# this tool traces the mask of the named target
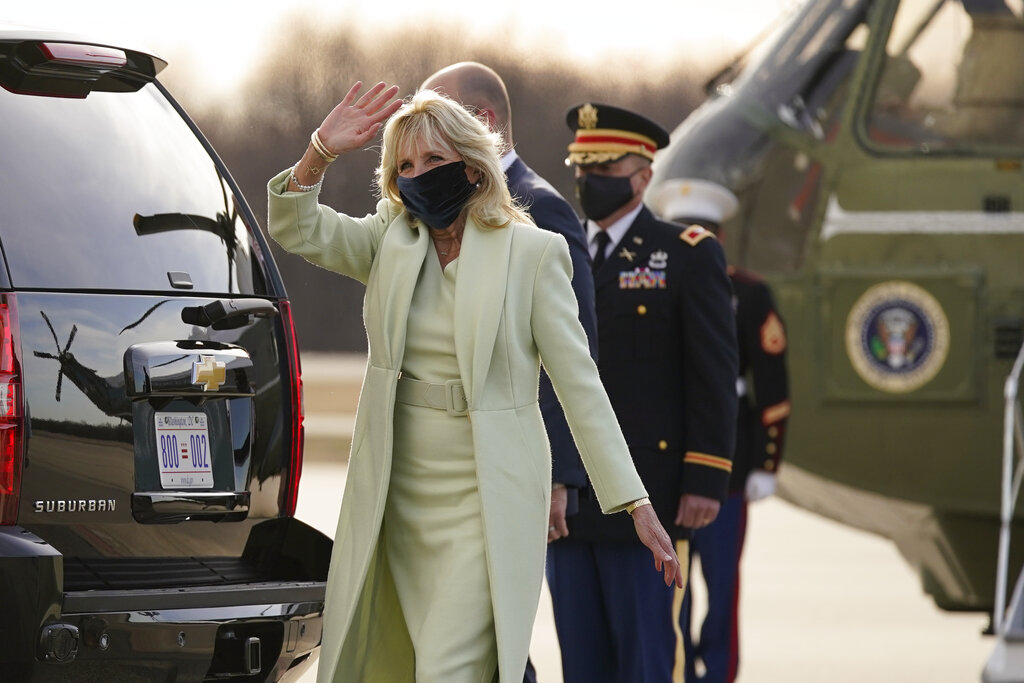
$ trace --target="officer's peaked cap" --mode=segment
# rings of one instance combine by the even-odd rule
[[[569,154],[567,162],[571,164],[584,165],[614,161],[628,154],[636,154],[652,161],[656,150],[664,148],[669,142],[669,133],[657,123],[635,112],[605,104],[588,102],[570,108],[566,116],[566,121],[570,129],[575,132],[575,140],[568,145]]]

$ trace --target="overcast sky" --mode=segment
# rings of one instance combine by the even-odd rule
[[[748,43],[798,0],[631,0],[610,11],[608,3],[550,0],[519,0],[515,3],[482,3],[475,0],[443,0],[437,4],[420,0],[177,0],[165,4],[124,0],[49,0],[45,2],[10,2],[0,9],[0,19],[79,32],[96,33],[114,42],[146,47],[168,60],[175,72],[186,71],[220,91],[240,81],[253,64],[259,63],[261,49],[274,39],[275,27],[295,12],[311,18],[319,25],[364,24],[368,35],[406,22],[424,24],[439,20],[452,22],[499,40],[513,39],[539,50],[551,49],[553,55],[580,60],[597,60],[618,54],[649,54],[653,64],[681,53],[710,64]]]

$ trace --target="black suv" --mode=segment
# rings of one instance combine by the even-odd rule
[[[0,587],[0,681],[259,681],[297,678],[318,655],[331,540],[294,517],[302,460],[302,405],[299,360],[289,301],[264,237],[234,182],[213,149],[156,77],[165,62],[148,54],[72,36],[0,23]]]

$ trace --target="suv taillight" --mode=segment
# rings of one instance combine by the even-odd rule
[[[72,43],[52,42],[42,42],[40,48],[48,65],[56,70],[58,66],[88,70],[100,73],[105,71],[123,68],[127,63],[126,53],[122,50],[108,47]]]
[[[282,480],[282,488],[280,497],[281,513],[286,516],[293,516],[296,508],[302,467],[304,434],[304,408],[299,351],[290,301],[282,300],[279,305],[281,321],[283,325],[290,384],[289,400],[291,410],[288,469]]]
[[[138,90],[167,65],[162,59],[141,53],[106,46],[54,41],[0,41],[0,87],[15,93],[72,98],[85,98],[92,92],[126,92]]]
[[[14,294],[0,295],[0,525],[11,525],[17,522],[23,457],[24,431],[24,415],[22,403],[20,353],[17,311]]]

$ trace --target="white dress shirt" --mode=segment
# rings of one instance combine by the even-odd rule
[[[642,202],[631,211],[616,221],[605,229],[610,239],[606,250],[605,257],[609,257],[643,208]],[[592,220],[588,219],[586,224],[588,245],[592,260],[596,257],[597,246],[595,236],[603,229]]]

